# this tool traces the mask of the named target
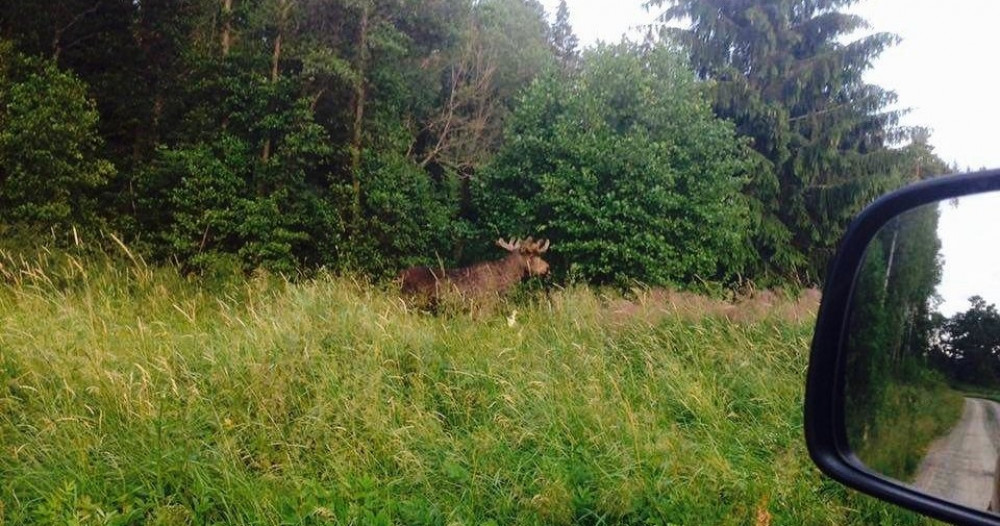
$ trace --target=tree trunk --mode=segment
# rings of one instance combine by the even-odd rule
[[[358,52],[356,68],[357,72],[357,79],[354,84],[354,114],[351,145],[351,171],[353,199],[352,204],[352,219],[355,232],[359,229],[361,217],[361,205],[360,168],[363,143],[363,124],[367,92],[367,87],[366,83],[368,55],[367,44],[371,4],[367,1],[363,4],[356,48]]]
[[[272,58],[271,83],[273,84],[277,83],[279,72],[278,65],[280,60],[282,36],[281,30],[279,27],[279,31],[275,39],[274,48]],[[272,140],[268,133],[268,136],[265,140],[261,158],[264,163],[268,162],[271,154]]]
[[[883,285],[883,294],[886,295],[892,269],[894,262],[899,227],[897,223],[894,229],[887,262]]]
[[[222,55],[224,58],[229,55],[232,41],[232,27],[231,23],[232,17],[232,10],[233,0],[222,0],[222,10],[223,16],[221,38],[221,45]]]
[[[272,84],[277,82],[279,73],[279,63],[281,52],[282,36],[283,38],[282,30],[279,26],[278,34],[276,35],[272,58],[271,80]]]
[[[227,58],[230,52],[232,41],[232,14],[233,0],[222,0],[222,18],[223,16],[221,35],[220,34],[221,52],[223,60]],[[229,114],[222,114],[221,127],[224,130],[228,130]]]
[[[293,2],[290,0],[283,0],[280,4],[277,25],[277,29],[272,53],[270,83],[277,84],[279,77],[279,65],[281,57],[283,35],[286,27],[291,7]],[[272,143],[272,139],[269,134],[265,140],[261,157],[263,163],[267,163],[271,155]]]

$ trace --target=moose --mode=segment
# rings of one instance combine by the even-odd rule
[[[524,240],[516,239],[507,242],[501,238],[496,241],[496,245],[508,251],[508,255],[504,259],[477,263],[468,267],[449,269],[429,267],[413,267],[402,272],[397,278],[403,294],[412,297],[417,297],[436,305],[446,294],[453,293],[464,299],[472,299],[494,294],[502,294],[526,277],[547,275],[550,266],[541,257],[548,249],[551,243],[547,240],[534,241],[531,237]]]

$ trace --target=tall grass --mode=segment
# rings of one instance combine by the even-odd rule
[[[870,415],[863,415],[871,430],[866,438],[862,438],[855,446],[857,456],[869,467],[875,471],[902,481],[912,482],[919,466],[935,440],[947,435],[961,419],[964,407],[964,398],[961,393],[950,388],[944,379],[932,374],[925,374],[920,377],[907,381],[891,378],[883,399],[880,404],[872,404]]]
[[[0,523],[20,524],[819,524],[919,522],[915,517],[851,493],[822,477],[810,464],[803,444],[801,402],[811,326],[810,312],[775,295],[764,308],[749,304],[737,307],[678,293],[647,293],[634,300],[604,296],[584,288],[555,291],[524,302],[500,304],[491,315],[428,315],[407,307],[393,292],[347,278],[324,276],[296,283],[264,275],[205,286],[168,268],[150,268],[136,258],[126,261],[41,252],[28,258],[0,252]]]

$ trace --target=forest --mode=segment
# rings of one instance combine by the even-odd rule
[[[865,82],[865,72],[896,39],[848,12],[852,0],[638,0],[660,20],[639,37],[584,45],[573,29],[566,1],[552,13],[530,0],[0,0],[0,524],[528,524],[927,524],[916,515],[844,488],[814,469],[803,439],[804,372],[820,293],[801,289],[818,285],[851,217],[884,191],[950,171],[930,146],[928,129],[902,126],[894,92]],[[934,286],[940,276],[935,209],[888,224],[869,249],[854,318],[872,323],[858,331],[851,405],[884,416],[911,404],[937,378],[909,374],[926,355]],[[432,315],[403,301],[389,279],[410,266],[459,266],[497,257],[497,238],[536,247],[553,274],[544,291],[519,290],[484,312],[442,309]],[[905,471],[912,457],[885,461]]]
[[[888,221],[869,243],[855,282],[846,341],[844,407],[848,440],[860,459],[879,472],[907,482],[913,476],[931,441],[951,430],[962,414],[963,398],[949,383],[948,379],[933,363],[932,357],[936,354],[942,316],[937,310],[940,299],[936,293],[944,272],[939,233],[940,203],[932,203],[908,211]]]
[[[977,295],[968,298],[969,306],[968,310],[947,317],[935,312],[930,321],[933,328],[927,358],[929,364],[943,374],[953,384],[966,390],[992,392],[1000,386],[1000,347],[997,343],[1000,335],[1000,315],[995,304],[987,302],[983,297]]]
[[[53,4],[13,0],[0,4],[0,234],[8,245],[107,243],[113,236],[150,260],[179,264],[189,273],[248,272],[259,268],[292,276],[324,269],[382,279],[414,264],[458,265],[491,257],[493,239],[530,236],[551,238],[550,262],[557,281],[596,284],[767,286],[819,284],[840,235],[853,214],[883,192],[948,170],[929,147],[927,130],[901,126],[893,91],[864,82],[864,72],[897,38],[884,32],[855,37],[866,22],[845,10],[850,0],[741,3],[718,8],[710,0],[648,0],[645,7],[662,15],[643,39],[580,46],[564,1],[553,15],[533,0],[69,0]],[[690,20],[686,29],[664,22]]]

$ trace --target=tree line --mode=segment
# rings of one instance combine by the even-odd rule
[[[938,321],[936,290],[942,278],[941,242],[937,232],[940,213],[938,202],[906,211],[885,224],[868,245],[854,284],[846,334],[844,405],[846,425],[852,448],[861,449],[880,442],[884,435],[893,435],[894,429],[880,429],[879,424],[886,415],[899,410],[898,401],[894,399],[901,386],[923,388],[929,392],[944,385],[944,379],[928,365],[928,356],[933,350]],[[889,425],[897,425],[892,418],[887,418]]]
[[[928,363],[940,371],[953,383],[961,387],[972,387],[996,390],[1000,382],[1000,313],[995,305],[976,295],[968,299],[970,305],[968,310],[946,317],[937,312],[932,321],[934,328],[931,348],[928,354]]]
[[[721,3],[705,0],[650,0],[662,21],[691,20],[690,29],[653,26],[644,40],[580,47],[563,1],[552,21],[536,0],[67,0],[56,4],[13,0],[0,5],[0,227],[7,238],[45,233],[67,244],[80,235],[112,229],[152,258],[179,262],[193,270],[266,268],[288,273],[322,266],[383,277],[414,264],[457,265],[488,256],[494,238],[532,235],[553,240],[549,256],[558,278],[617,284],[757,283],[762,285],[819,283],[845,224],[865,204],[885,190],[946,170],[927,144],[926,132],[900,126],[893,92],[864,82],[863,74],[896,37],[880,33],[852,40],[865,21],[844,11],[850,0]]]

